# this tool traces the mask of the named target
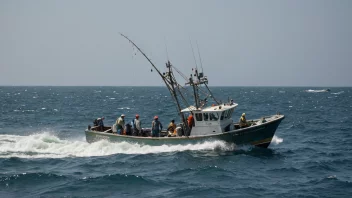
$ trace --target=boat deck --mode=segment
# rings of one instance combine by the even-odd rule
[[[274,115],[270,116],[266,116],[261,118],[261,119],[246,120],[248,125],[249,126],[241,128],[238,122],[237,123],[233,123],[234,127],[234,131],[241,130],[258,126],[259,125],[263,125],[263,124],[272,122],[283,116],[284,115]],[[93,126],[92,128],[88,127],[88,131],[98,132],[110,134],[114,134],[119,135],[119,134],[113,132],[111,126],[105,126],[103,127],[105,128],[101,129],[97,126]],[[131,134],[126,134],[123,136],[143,137],[152,137],[151,134],[151,128],[142,128],[142,132],[137,135],[133,135],[133,129],[131,130]],[[160,137],[181,137],[179,136],[170,136],[168,132],[169,131],[163,130],[160,133]],[[263,122],[263,118],[266,120],[264,121]],[[188,137],[192,137],[192,134],[191,136]],[[225,133],[227,132],[222,132]]]

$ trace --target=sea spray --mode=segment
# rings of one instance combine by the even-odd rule
[[[278,137],[279,136],[274,135],[274,137],[272,139],[271,143],[275,145],[277,145],[283,142],[283,139]]]

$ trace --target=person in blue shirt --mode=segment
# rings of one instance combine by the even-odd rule
[[[153,121],[152,124],[152,137],[159,137],[160,135],[160,131],[161,131],[163,127],[161,123],[158,119],[158,116],[155,116]]]

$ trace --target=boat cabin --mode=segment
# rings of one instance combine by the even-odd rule
[[[234,128],[232,117],[235,107],[239,104],[233,104],[224,104],[207,107],[203,109],[197,109],[193,106],[184,109],[180,112],[186,112],[193,113],[194,120],[195,124],[191,131],[191,135],[208,135],[212,134],[230,131],[235,129]]]

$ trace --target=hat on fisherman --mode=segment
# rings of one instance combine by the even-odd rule
[[[242,113],[242,116],[245,116],[245,113]]]
[[[123,114],[121,114],[121,117],[125,117],[125,115]]]
[[[158,119],[158,116],[155,116],[154,119]]]

